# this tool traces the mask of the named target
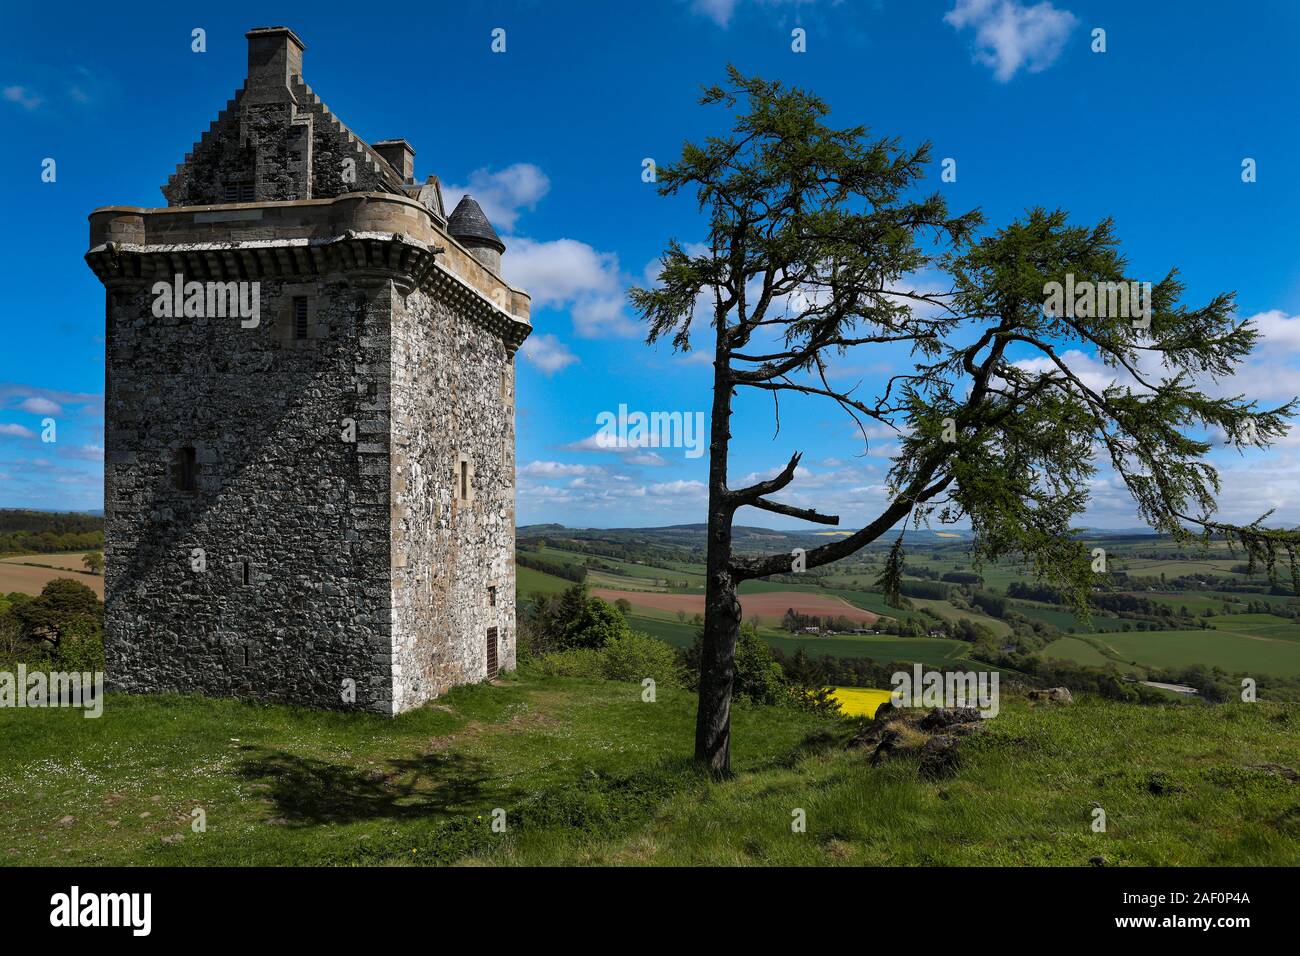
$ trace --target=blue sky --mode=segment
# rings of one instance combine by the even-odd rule
[[[370,142],[403,135],[415,146],[417,178],[436,172],[450,195],[470,188],[507,242],[504,273],[534,294],[534,334],[518,363],[519,521],[630,527],[702,520],[707,459],[676,449],[609,451],[590,442],[602,411],[705,411],[709,402],[708,364],[647,345],[624,300],[628,285],[642,284],[668,237],[697,241],[702,226],[691,199],[665,199],[640,177],[644,158],[671,163],[684,141],[718,131],[722,113],[696,105],[700,85],[722,80],[725,64],[815,90],[832,106],[831,121],[934,146],[935,165],[925,188],[941,189],[954,211],[977,207],[997,226],[1033,205],[1062,206],[1082,223],[1113,215],[1135,274],[1159,278],[1179,266],[1194,304],[1221,290],[1237,290],[1240,314],[1258,317],[1265,343],[1250,367],[1223,388],[1277,403],[1300,391],[1300,113],[1300,5],[1256,3],[1248,16],[1222,4],[996,0],[843,2],[748,0],[667,0],[657,3],[419,3],[383,16],[358,15],[356,4],[312,3],[309,13],[282,4],[160,5],[7,5],[0,17],[0,172],[7,214],[0,240],[5,348],[0,354],[0,506],[89,509],[102,506],[103,298],[85,262],[87,213],[103,204],[162,205],[160,186],[244,79],[247,28],[289,24],[307,43],[303,76],[335,113]],[[889,442],[873,441],[865,456],[849,420],[825,404],[789,402],[774,440],[770,400],[742,396],[734,429],[732,481],[782,465],[798,447],[805,467],[785,500],[842,513],[846,527],[870,519],[881,505]],[[1223,514],[1240,521],[1275,506],[1281,519],[1300,522],[1300,443],[1289,438],[1268,453],[1214,454],[1224,473]],[[1136,523],[1123,491],[1103,471],[1086,523],[1121,528]],[[903,356],[878,350],[844,358],[836,372],[868,392]],[[797,522],[749,511],[741,522],[788,527]],[[957,160],[957,182],[940,183],[938,161]],[[39,440],[45,417],[57,421],[57,442]],[[207,52],[190,51],[195,26],[207,33]],[[1090,51],[1095,27],[1106,29],[1106,53]],[[1257,182],[1240,180],[1245,157],[1257,161]],[[794,28],[806,30],[806,53],[790,49]],[[506,52],[490,50],[494,28],[506,30]],[[46,157],[57,161],[56,182],[40,179]]]

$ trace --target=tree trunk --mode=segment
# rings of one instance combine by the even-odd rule
[[[727,496],[727,473],[732,384],[727,373],[728,363],[720,348],[715,370],[711,424],[707,543],[706,596],[696,732],[695,761],[716,777],[730,774],[730,708],[734,677],[734,658],[740,623],[740,609],[736,596],[736,585],[731,572],[733,506]]]

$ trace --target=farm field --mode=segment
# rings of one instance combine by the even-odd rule
[[[516,565],[516,592],[523,599],[534,593],[553,594],[559,593],[573,586],[574,582],[527,567]]]
[[[1284,619],[1271,614],[1233,614],[1210,617],[1206,621],[1219,630],[1250,636],[1270,639],[1300,642],[1300,623]]]
[[[1072,628],[1078,632],[1089,633],[1121,631],[1124,623],[1121,619],[1098,613],[1091,614],[1088,623],[1083,621],[1071,611],[1058,609],[1045,605],[1030,604],[1025,602],[1014,602],[1012,607],[1027,618],[1039,620],[1049,623],[1063,631]]]
[[[681,570],[682,564],[675,567],[663,567],[623,560],[603,555],[582,553],[549,546],[532,553],[544,560],[570,565],[585,566],[589,558],[622,572],[618,574],[596,568],[589,569],[589,574],[619,582],[616,586],[625,587],[664,587],[667,582],[684,583],[691,587],[703,588],[704,578],[700,570]],[[634,585],[628,579],[637,579]]]
[[[936,668],[967,663],[965,655],[970,646],[967,642],[943,638],[914,638],[854,635],[804,636],[785,635],[778,632],[766,632],[762,634],[768,644],[791,656],[801,650],[814,659],[828,655],[840,658],[866,658],[878,663],[913,662]],[[979,665],[987,670],[989,665]]]
[[[887,690],[853,687],[833,687],[831,696],[841,704],[841,714],[851,716],[874,717],[876,710],[892,696],[892,690]]]
[[[867,625],[874,624],[880,615],[856,607],[834,596],[801,592],[782,591],[745,595],[741,596],[742,613],[745,619],[760,622],[779,621],[788,609],[793,608],[800,613],[822,616],[842,616],[852,621]],[[635,606],[671,612],[682,611],[689,615],[704,612],[704,595],[665,593],[619,591],[603,588],[593,588],[591,594],[611,603],[624,598]]]
[[[1264,639],[1227,631],[1183,631],[1130,632],[1104,635],[1103,640],[1121,659],[1150,667],[1179,668],[1200,664],[1209,667],[1218,666],[1229,672],[1258,673],[1282,677],[1300,676],[1300,642]]]
[[[1038,653],[1045,658],[1091,666],[1114,666],[1134,674],[1144,667],[1177,669],[1194,665],[1221,668],[1230,673],[1300,677],[1294,650],[1300,646],[1300,623],[1278,615],[1223,612],[1244,610],[1247,603],[1294,607],[1298,599],[1286,594],[1156,590],[1130,585],[1129,595],[1179,611],[1183,609],[1213,627],[1205,632],[1172,619],[1177,632],[1142,631],[1143,619],[1097,608],[1086,622],[1066,606],[1014,597],[1008,607],[1036,624],[1047,625],[1049,645]],[[787,580],[750,580],[738,589],[745,615],[768,643],[788,654],[803,650],[812,656],[863,657],[878,661],[954,662],[971,651],[961,640],[946,644],[920,643],[913,637],[851,635],[825,637],[788,633],[778,627],[786,608],[823,617],[841,615],[862,625],[888,618],[918,633],[937,628],[940,622],[974,622],[992,632],[999,644],[1018,642],[1017,625],[961,605],[958,582],[942,582],[952,588],[950,599],[907,598],[907,608],[892,608],[876,587],[885,556],[880,550],[864,552],[844,564]],[[545,560],[585,566],[588,558],[607,567],[586,569],[591,593],[612,602],[622,597],[633,605],[633,627],[680,647],[692,644],[697,628],[689,619],[704,611],[698,540],[685,528],[611,535],[589,554],[581,549],[584,537],[550,544],[536,553]],[[1230,554],[1219,542],[1204,556],[1177,549],[1168,539],[1137,535],[1095,540],[1129,574],[1160,580],[1158,576],[1246,580],[1232,569],[1244,562],[1241,554]],[[980,573],[983,589],[1004,595],[1011,582],[1030,582],[1035,579],[1013,559],[975,569],[965,541],[919,541],[907,549],[905,581],[932,581],[950,572]],[[776,532],[746,536],[751,549],[781,550],[790,543]],[[541,581],[553,592],[571,585],[558,579],[520,573],[521,595]],[[1098,636],[1115,653],[1099,650],[1087,637]],[[622,556],[616,559],[597,553],[602,548]],[[666,557],[678,549],[684,558],[674,561]],[[669,587],[668,581],[687,583],[689,588]],[[816,546],[804,538],[798,546]],[[643,544],[646,559],[637,558]]]
[[[79,573],[74,568],[85,568],[81,563],[82,553],[62,555],[25,555],[0,559],[0,593],[16,592],[37,595],[49,581],[59,578],[70,578],[91,587],[102,600],[104,593],[104,576]],[[41,567],[29,566],[40,563]]]
[[[693,645],[697,628],[693,625],[663,618],[641,615],[634,612],[628,618],[631,629],[648,634],[677,647],[688,648]]]
[[[1221,575],[1229,575],[1242,581],[1248,580],[1246,575],[1231,571],[1234,566],[1244,563],[1242,556],[1218,558],[1207,556],[1197,560],[1162,560],[1135,558],[1124,558],[1125,568],[1130,574],[1147,577],[1156,577],[1163,574],[1170,578],[1211,573]],[[1263,575],[1256,575],[1258,579],[1263,580]]]
[[[917,609],[926,608],[946,620],[956,621],[965,618],[989,628],[992,632],[1000,637],[1004,637],[1012,633],[1012,629],[1009,624],[999,619],[977,612],[959,609],[950,602],[938,600],[911,598],[911,602]]]
[[[1119,662],[1109,658],[1083,639],[1068,636],[1060,638],[1046,646],[1040,653],[1044,658],[1067,661],[1086,666],[1101,667],[1112,665],[1125,672],[1134,672],[1139,669],[1129,664]]]
[[[16,563],[38,565],[53,568],[85,571],[83,559],[88,552],[83,551],[63,554],[24,554],[0,559],[0,563]]]

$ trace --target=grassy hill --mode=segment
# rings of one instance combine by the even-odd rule
[[[7,771],[0,779],[0,864],[415,864],[473,862],[512,864],[1083,864],[1096,855],[1113,864],[1293,864],[1300,852],[1297,785],[1257,765],[1294,763],[1300,706],[1273,704],[1139,706],[1085,698],[1066,708],[1007,698],[985,733],[963,742],[961,767],[947,780],[923,780],[909,757],[870,767],[864,753],[844,748],[853,726],[785,709],[741,705],[735,709],[735,779],[717,784],[700,779],[689,767],[695,701],[684,691],[660,687],[656,703],[642,703],[640,685],[541,677],[526,672],[498,684],[460,687],[438,703],[394,719],[184,697],[109,697],[102,719],[88,721],[74,711],[0,709]],[[1090,830],[1094,803],[1108,813],[1107,833]],[[790,832],[795,809],[806,811],[807,833]],[[506,832],[492,832],[493,809],[505,810]],[[206,833],[190,829],[195,809],[206,815]]]

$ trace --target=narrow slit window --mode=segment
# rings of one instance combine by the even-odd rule
[[[250,562],[246,560],[242,562],[242,583],[248,586],[251,582],[251,575]]]
[[[308,338],[308,305],[306,297],[294,297],[293,302],[294,335],[296,339],[303,340]]]
[[[248,645],[242,645],[242,651],[243,665],[248,667],[250,660],[249,653],[249,649]]]
[[[183,491],[197,491],[197,473],[196,450],[192,445],[178,449],[177,468],[177,487]]]
[[[459,474],[460,488],[460,495],[461,500],[468,500],[468,461],[462,459],[459,464],[460,468]]]
[[[498,628],[492,627],[487,629],[486,644],[486,665],[487,679],[492,680],[497,676],[498,670]]]
[[[491,585],[488,589],[488,603],[490,607],[495,607],[497,604],[497,588]]]

